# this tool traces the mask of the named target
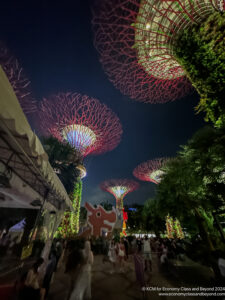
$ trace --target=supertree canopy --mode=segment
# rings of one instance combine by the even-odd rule
[[[116,199],[116,207],[119,209],[123,209],[123,200],[126,195],[131,192],[139,188],[139,185],[137,181],[126,179],[112,179],[110,180],[104,181],[100,186],[102,190],[106,191],[112,194]]]
[[[83,96],[78,93],[60,93],[62,94],[55,95],[47,99],[43,99],[41,104],[39,113],[40,119],[40,125],[42,132],[52,135],[62,142],[66,141],[80,152],[81,156],[84,157],[90,154],[100,154],[114,149],[120,143],[122,132],[122,128],[118,117],[105,104],[101,104],[97,99],[91,98],[85,95]]]
[[[189,92],[192,88],[190,83],[186,77],[183,70],[173,57],[173,43],[177,36],[183,29],[192,24],[200,22],[214,11],[223,9],[223,0],[164,0],[160,1],[156,0],[101,0],[94,10],[93,26],[95,34],[95,45],[100,54],[100,59],[107,74],[116,87],[123,93],[137,100],[152,103],[162,103],[174,100],[183,96]]]
[[[140,180],[145,181],[149,181],[154,183],[157,184],[159,183],[163,174],[164,173],[162,169],[164,165],[168,162],[169,159],[167,158],[155,158],[157,159],[147,161],[142,163],[135,168],[133,172],[133,175]]]
[[[30,82],[26,77],[22,68],[19,64],[18,60],[12,55],[8,49],[1,40],[0,43],[0,64],[6,75],[17,97],[24,112],[25,113],[27,114],[35,112],[37,109],[36,103],[35,99],[31,96]]]
[[[196,23],[200,23],[208,16],[217,10],[223,9],[223,1],[219,0],[175,0],[171,1],[142,0],[140,4],[139,12],[134,25],[135,29],[135,47],[137,51],[137,55],[139,62],[147,72],[157,78],[166,79],[174,79],[179,78],[185,75],[184,71],[177,61],[175,60],[173,50],[173,44],[178,34],[191,25]]]

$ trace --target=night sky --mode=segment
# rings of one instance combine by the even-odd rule
[[[116,149],[103,155],[89,157],[84,160],[88,172],[87,176],[83,181],[83,196],[82,202],[88,201],[93,203],[97,203],[107,200],[115,204],[113,196],[100,190],[99,185],[103,180],[114,178],[132,178],[132,171],[141,162],[163,156],[170,157],[175,156],[179,149],[179,145],[186,143],[193,133],[204,124],[202,115],[195,115],[194,108],[197,104],[199,99],[196,93],[171,103],[155,105],[136,102],[121,94],[109,81],[103,70],[98,58],[98,54],[93,45],[93,36],[91,24],[91,1],[84,0],[44,1],[2,0],[1,4],[0,17],[0,38],[18,59],[31,83],[33,94],[37,101],[54,93],[71,91],[92,96],[107,104],[120,118],[123,128],[122,141]],[[139,190],[125,197],[125,204],[143,203],[155,194],[155,184],[142,182]]]

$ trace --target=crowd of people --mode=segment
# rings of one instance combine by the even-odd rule
[[[47,299],[52,279],[57,269],[68,274],[70,283],[68,289],[67,300],[74,300],[91,299],[91,267],[94,260],[94,256],[91,249],[92,245],[96,240],[91,239],[84,242],[85,243],[80,242],[67,244],[59,241],[55,243],[50,253],[44,276],[40,271],[45,261],[40,257],[33,265],[23,277],[22,283],[20,286],[19,299],[24,300],[30,299],[35,300],[42,300]],[[105,254],[104,258],[108,258],[102,261],[112,263],[112,267],[111,274],[119,270],[119,272],[124,272],[125,262],[129,259],[129,255],[139,250],[141,240],[137,239],[136,242],[136,246],[133,245],[134,241],[131,244],[131,240],[127,238],[119,238],[121,239],[102,240],[102,249]],[[147,236],[143,242],[143,253],[146,263],[146,271],[148,267],[151,269],[151,246]]]
[[[158,258],[159,265],[167,265],[170,259],[182,259],[183,255],[185,251],[184,246],[180,240],[173,240],[158,238],[149,238],[146,236],[143,238],[138,238],[131,236],[127,238],[121,238],[119,242],[115,242],[115,240],[110,240],[109,242],[108,251],[109,261],[111,261],[115,270],[116,261],[121,269],[119,270],[123,269],[124,263],[128,258],[129,254],[133,254],[137,253],[137,254],[141,255],[144,261],[144,270],[152,272],[152,252],[154,252]]]
[[[76,247],[72,248],[65,243],[58,241],[54,243],[50,253],[48,262],[44,269],[44,277],[42,271],[44,261],[42,257],[38,258],[30,269],[26,273],[22,275],[21,279],[17,287],[18,291],[18,300],[42,300],[47,299],[49,291],[55,273],[59,268],[59,271],[67,274],[69,279],[68,290],[66,297],[67,300],[74,300],[91,299],[91,268],[94,258],[91,248],[90,241],[86,240],[83,247]]]
[[[55,272],[58,271],[68,276],[68,285],[65,289],[67,292],[64,300],[74,300],[91,299],[91,273],[94,260],[94,256],[96,249],[96,245],[98,245],[97,254],[102,254],[103,259],[103,263],[110,263],[110,273],[122,273],[126,271],[127,262],[133,263],[133,255],[138,255],[143,263],[143,271],[151,273],[155,271],[153,267],[152,260],[153,254],[159,266],[168,266],[169,259],[182,259],[182,256],[185,251],[183,243],[179,240],[173,240],[158,238],[149,238],[146,236],[142,238],[132,236],[120,238],[116,237],[111,239],[100,239],[97,241],[93,238],[89,238],[85,240],[78,239],[74,241],[67,242],[60,240],[54,242],[47,263],[41,257],[37,259],[33,265],[22,277],[18,288],[19,300],[24,300],[28,299],[37,300],[42,300],[47,299],[51,285],[54,280]]]
[[[63,251],[63,247],[62,242],[58,241],[54,243],[50,252],[48,261],[46,263],[42,257],[39,257],[28,271],[23,274],[20,280],[17,284],[18,294],[18,298],[22,300],[22,299],[27,300],[25,299],[39,300],[39,299],[43,300],[47,298],[49,290],[53,275],[56,272],[58,263]],[[42,267],[42,272],[39,271]]]

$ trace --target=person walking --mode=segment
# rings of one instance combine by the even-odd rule
[[[56,243],[55,249],[56,253],[56,261],[55,272],[57,269],[58,263],[62,254],[63,250],[63,248],[62,244],[60,240],[59,239]]]
[[[162,244],[162,253],[160,257],[160,261],[161,265],[167,265],[168,263],[168,247],[166,245]]]
[[[149,242],[148,238],[146,234],[144,241],[143,242],[143,253],[145,264],[145,271],[147,271],[148,269],[148,265],[149,267],[149,271],[151,272],[152,270],[152,258],[151,251],[150,240]]]
[[[122,238],[120,239],[120,243],[117,244],[117,248],[118,248],[117,250],[119,263],[120,271],[121,272],[125,271],[124,270],[124,265],[125,253],[125,249],[124,244]]]
[[[56,252],[57,251],[53,250],[52,251],[50,254],[50,259],[48,264],[46,270],[43,282],[43,288],[44,288],[46,292],[45,293],[45,298],[47,298],[51,282],[54,271],[55,271],[57,259],[56,261]]]
[[[136,241],[137,245],[137,251],[140,253],[142,249],[142,241],[139,237]]]
[[[109,249],[108,254],[109,260],[112,264],[113,266],[113,270],[110,272],[111,274],[115,272],[116,266],[116,248],[115,243],[112,239],[109,244]]]
[[[134,236],[131,242],[131,247],[133,255],[134,254],[137,252],[137,244],[136,237]]]
[[[82,279],[82,269],[85,262],[84,263],[84,258],[81,250],[77,249],[76,249],[69,253],[66,264],[65,269],[65,273],[67,273],[68,274],[70,279],[69,282],[68,294],[66,299],[69,300],[82,300],[84,295],[84,289],[79,287],[81,286],[80,282]]]
[[[91,299],[91,270],[93,262],[94,261],[93,254],[91,250],[90,242],[86,240],[84,248],[81,252],[82,256],[82,260],[80,264],[77,269],[80,272],[77,272],[76,281],[74,285],[74,288],[69,298],[69,300],[76,300]]]
[[[128,260],[128,256],[129,244],[127,239],[125,237],[124,242],[125,252],[125,256],[126,260]]]

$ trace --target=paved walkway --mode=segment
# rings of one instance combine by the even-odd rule
[[[93,267],[92,284],[92,292],[93,300],[101,300],[105,299],[110,300],[135,300],[142,299],[142,294],[141,289],[136,280],[136,277],[134,269],[134,263],[132,255],[127,263],[126,261],[123,273],[119,272],[118,266],[116,272],[112,274],[113,269],[111,263],[107,262],[103,264],[102,260],[102,256],[97,256],[95,259],[95,263]]]
[[[112,267],[109,262],[103,263],[103,256],[99,255],[95,257],[94,264],[92,270],[92,300],[134,300],[143,299],[143,295],[141,288],[137,282],[134,267],[133,256],[130,256],[129,261],[125,265],[125,269],[123,273],[120,273],[117,267],[116,272],[112,273]],[[152,274],[146,274],[146,286],[157,287],[166,287],[171,288],[184,286],[189,287],[199,286],[209,286],[209,279],[211,275],[209,270],[199,265],[192,265],[190,268],[191,261],[187,262],[188,268],[186,269],[179,270],[179,266],[171,273],[166,272],[162,273],[158,268],[157,257],[153,253],[153,270]],[[66,300],[68,287],[68,276],[59,270],[56,275],[50,291],[48,299],[51,300]],[[158,292],[151,291],[146,293],[146,299],[148,300],[163,299],[176,300],[180,297],[165,297],[167,296],[159,297]],[[196,299],[196,297],[185,297],[186,300]]]

